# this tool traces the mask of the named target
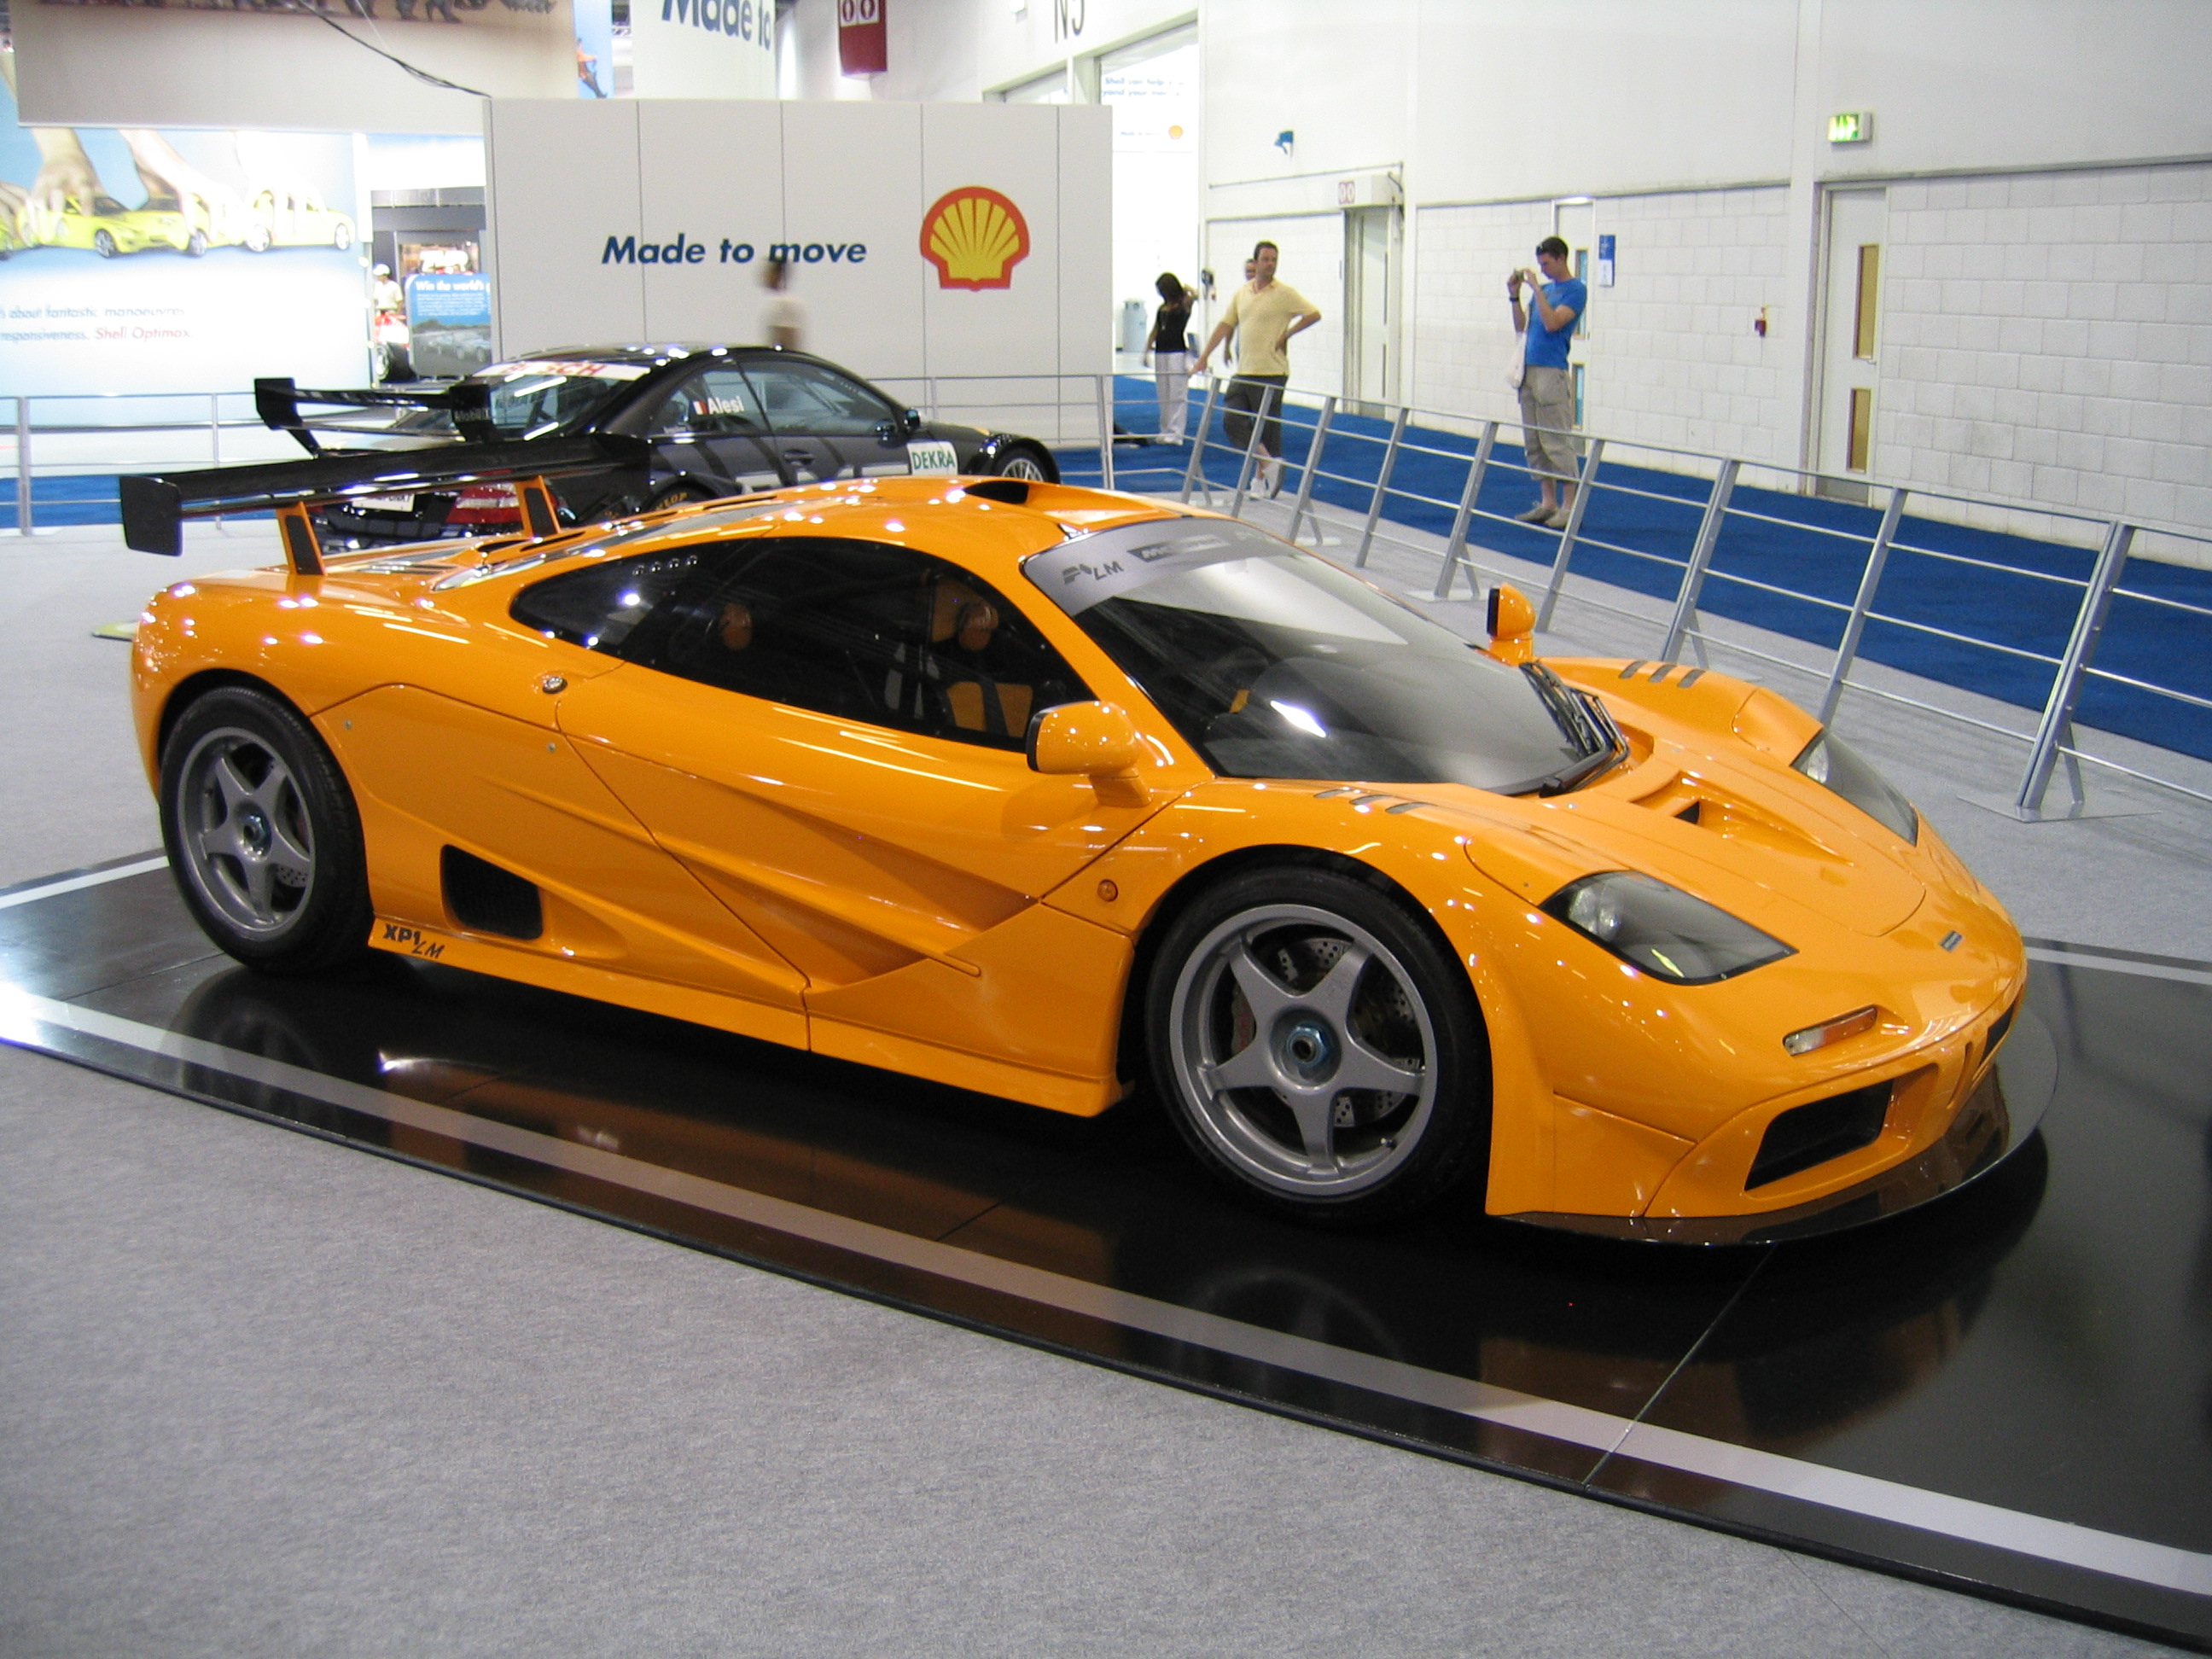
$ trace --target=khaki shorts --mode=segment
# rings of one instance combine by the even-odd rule
[[[1531,472],[1572,481],[1577,474],[1581,441],[1571,436],[1573,404],[1571,379],[1566,370],[1531,365],[1526,368],[1518,397]]]

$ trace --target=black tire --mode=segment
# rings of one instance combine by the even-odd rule
[[[641,511],[647,513],[655,513],[675,507],[721,499],[703,487],[691,483],[680,481],[668,486],[652,495]]]
[[[1393,1219],[1427,1206],[1486,1167],[1490,1118],[1489,1058],[1482,1022],[1467,976],[1425,923],[1391,891],[1346,873],[1297,866],[1243,871],[1205,893],[1171,922],[1153,960],[1145,992],[1144,1032],[1154,1088],[1185,1141],[1211,1174],[1249,1202],[1309,1222],[1362,1225]]]
[[[260,690],[228,684],[198,696],[178,717],[161,750],[160,808],[165,849],[185,903],[208,937],[239,961],[271,974],[309,974],[355,963],[368,955],[373,916],[358,812],[343,773],[317,733],[285,703]]]
[[[1057,482],[1057,469],[1048,452],[1029,442],[1006,445],[994,459],[993,475],[1047,483]]]

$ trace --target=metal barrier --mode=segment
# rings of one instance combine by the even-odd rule
[[[2096,679],[2209,712],[2212,699],[2146,678],[2096,668],[2094,659],[2116,599],[2212,619],[2212,608],[2124,586],[2130,553],[2140,534],[2152,534],[2212,550],[2212,536],[2125,519],[2111,520],[1948,492],[1910,489],[1765,462],[1597,434],[1575,434],[1581,456],[1575,477],[1559,482],[1574,491],[1538,604],[1539,628],[1549,629],[1578,551],[1592,548],[1678,572],[1655,659],[1674,660],[1686,646],[1703,661],[1708,643],[1821,680],[1820,719],[1832,720],[1847,690],[1976,727],[2027,746],[2028,762],[2007,810],[2024,821],[2080,816],[2087,804],[2080,769],[2084,763],[2211,805],[2212,793],[2082,750],[2073,730],[2084,685]],[[1310,528],[1319,540],[1318,482],[1364,495],[1351,563],[1364,567],[1394,501],[1452,515],[1432,597],[1447,599],[1461,571],[1474,578],[1468,534],[1476,519],[1511,526],[1516,520],[1479,504],[1489,476],[1504,471],[1539,482],[1517,422],[1370,402],[1360,409],[1376,431],[1350,429],[1339,397],[1290,390],[1277,413],[1285,432],[1279,464],[1298,475],[1288,534],[1295,542]],[[1882,577],[1899,551],[2056,585],[2080,592],[2067,646],[2055,656],[1876,608]],[[2050,668],[2051,684],[2031,734],[1853,677],[1869,622]],[[2100,550],[2087,579],[1996,562],[1905,540],[1907,501],[2033,515],[2062,528],[2051,544]],[[1712,634],[1698,605],[1712,582],[1735,584],[1832,611],[1840,621],[1838,641],[1817,667]],[[1714,557],[1729,526],[1758,522],[1833,539],[1856,564],[1856,594],[1850,603],[1714,566]],[[1868,535],[1759,511],[1736,500],[1738,482],[1748,469],[1811,495],[1825,483],[1864,491],[1882,501],[1879,523]],[[1237,474],[1225,510],[1242,516],[1261,462],[1258,419],[1241,446],[1214,434],[1227,380],[1217,377],[1207,384],[1203,413],[1178,493],[1217,505],[1209,453]],[[1601,539],[1586,528],[1591,501],[1601,495],[1640,498],[1697,512],[1698,522],[1686,556]],[[1397,472],[1408,456],[1431,457],[1465,469],[1450,498],[1400,484]],[[1644,489],[1602,471],[1631,452],[1646,469],[1701,482],[1701,496]],[[1585,590],[1604,585],[1580,577],[1574,601],[1640,624],[1650,618]],[[1501,433],[1519,434],[1525,460],[1516,463],[1497,453]],[[2047,807],[2050,784],[2063,763],[2071,800]],[[1412,552],[1418,544],[1382,536]],[[1372,463],[1371,474],[1346,453]]]
[[[1907,707],[2026,744],[2029,759],[2009,810],[2024,821],[2079,815],[2087,802],[2080,768],[2086,763],[2212,805],[2212,793],[2081,750],[2073,731],[2083,688],[2094,679],[2211,712],[2212,698],[2094,665],[2115,600],[2124,599],[2212,620],[2212,609],[2124,585],[2137,535],[2154,534],[2212,550],[2212,537],[2124,518],[2112,520],[1944,492],[1918,491],[1735,457],[1593,434],[1577,434],[1582,452],[1566,514],[1539,603],[1539,628],[1548,629],[1562,597],[1641,625],[1650,618],[1588,590],[1620,591],[1578,574],[1583,589],[1566,592],[1576,552],[1590,548],[1679,571],[1656,657],[1672,661],[1686,645],[1704,661],[1708,643],[1824,681],[1818,712],[1832,720],[1846,690]],[[1418,553],[1426,550],[1385,531],[1395,502],[1451,514],[1432,596],[1448,599],[1461,572],[1475,580],[1468,538],[1477,519],[1511,526],[1515,519],[1480,506],[1481,489],[1494,472],[1538,479],[1517,423],[1399,404],[1346,406],[1336,397],[1291,390],[1252,415],[1245,442],[1233,445],[1214,435],[1229,379],[1209,376],[1188,455],[1150,441],[1154,391],[1134,374],[884,377],[875,384],[903,390],[927,417],[1033,433],[1057,449],[1064,477],[1214,504],[1218,483],[1231,514],[1243,515],[1261,481],[1276,495],[1297,467],[1289,538],[1322,534],[1317,483],[1364,495],[1352,565],[1364,567],[1378,538]],[[2080,590],[2068,643],[2057,656],[1878,610],[1879,590],[1893,555],[1903,552]],[[1869,622],[2050,668],[2053,679],[2032,734],[1852,678]],[[35,440],[204,431],[210,464],[222,464],[226,430],[265,431],[246,392],[13,398],[16,534],[34,530]],[[2086,580],[1997,563],[1904,540],[1909,500],[2030,514],[2088,534],[2056,544],[2099,548]],[[1731,522],[1770,523],[1856,549],[1856,592],[1850,603],[1715,567],[1714,557]],[[1753,588],[1838,614],[1839,638],[1820,668],[1713,635],[1698,607],[1709,583]],[[1825,482],[1886,494],[1879,525],[1868,535],[1760,512],[1735,502],[1736,484],[1747,467],[1810,493]],[[1697,511],[1697,528],[1686,556],[1598,538],[1585,528],[1590,502],[1601,493]],[[1703,483],[1703,499],[1619,483],[1601,469],[1625,451],[1651,460],[1647,469]],[[1447,498],[1399,484],[1396,473],[1410,456],[1465,467],[1456,493]],[[1270,416],[1303,440],[1271,459],[1261,444]],[[85,406],[103,419],[33,420],[35,404]],[[2063,766],[2071,801],[2053,811],[2045,805],[2050,784]],[[1360,446],[1374,460],[1373,477],[1340,470]],[[190,419],[132,418],[155,405],[193,409]],[[1497,453],[1502,432],[1522,435],[1522,462]],[[1209,453],[1234,463],[1234,486],[1208,473]],[[59,471],[100,475],[117,466],[111,456],[99,467],[65,463]],[[1385,431],[1362,431],[1345,419],[1356,412]]]

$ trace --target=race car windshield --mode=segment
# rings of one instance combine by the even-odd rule
[[[607,404],[628,383],[650,372],[645,365],[584,361],[537,361],[498,364],[477,372],[459,385],[489,387],[488,416],[492,435],[502,438],[538,438],[568,428]],[[453,413],[444,407],[411,411],[393,422],[392,430],[411,434],[449,433],[457,427]]]
[[[1607,738],[1548,671],[1510,667],[1334,566],[1239,522],[1193,519],[1133,526],[1073,540],[1030,558],[1024,570],[1117,663],[1220,775],[1400,784],[1459,783],[1506,794],[1556,787],[1606,750]]]

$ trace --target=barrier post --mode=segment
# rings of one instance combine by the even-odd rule
[[[1250,431],[1243,451],[1232,504],[1229,512],[1231,517],[1241,518],[1256,464],[1260,441],[1267,425],[1266,412],[1268,407],[1267,394],[1276,388],[1263,386],[1259,410],[1253,412]]]
[[[1401,405],[1393,423],[1354,562],[1355,568],[1364,568],[1368,559],[1373,538],[1385,503],[1388,489],[1410,413],[1409,406]]]
[[[2136,527],[2116,520],[2111,523],[2075,621],[2074,628],[2040,719],[2013,816],[2030,822],[2044,817],[2043,800],[2063,749],[2070,743],[2072,724],[2081,684],[2107,619],[2112,596],[2126,563]],[[2084,804],[2078,782],[2078,765],[2069,757],[2077,808]]]
[[[15,398],[15,435],[17,465],[16,497],[17,535],[27,538],[33,533],[33,481],[30,442],[29,398],[20,394]]]
[[[1181,501],[1187,505],[1190,500],[1193,489],[1203,477],[1203,456],[1219,388],[1218,378],[1209,374],[1207,389],[1198,433],[1193,441],[1191,455],[1181,493]],[[1206,486],[1207,505],[1212,505],[1212,490],[1209,483]]]
[[[222,464],[219,393],[210,393],[209,398],[209,428],[210,439],[211,465],[220,467]]]
[[[1337,398],[1334,393],[1326,397],[1306,457],[1290,524],[1287,539],[1296,543],[1302,518],[1310,511],[1313,483],[1336,409]],[[1316,514],[1314,523],[1317,547],[1322,538]]]
[[[1580,484],[1561,539],[1535,623],[1535,632],[1547,631],[1601,462],[1606,440],[1601,437],[1593,439],[1580,471]]]
[[[1717,541],[1741,463],[1732,458],[1723,461],[1714,483],[1676,599],[1674,610],[1659,655],[1663,661],[1675,661],[1682,641],[1694,624],[1698,599]]]
[[[1849,670],[1854,662],[1909,491],[1901,487],[1893,488],[1869,552],[1868,562],[1842,636],[1820,707],[1819,718],[1824,726],[1832,720],[1843,692]]]
[[[1111,374],[1097,375],[1097,395],[1103,489],[1115,489],[1115,459],[1113,448],[1114,422],[1112,416]]]
[[[1448,599],[1457,569],[1464,559],[1468,528],[1492,452],[1499,422],[1494,419],[1487,422],[1468,471],[1432,597],[1438,599]],[[1470,584],[1479,598],[1479,587],[1470,573]]]

